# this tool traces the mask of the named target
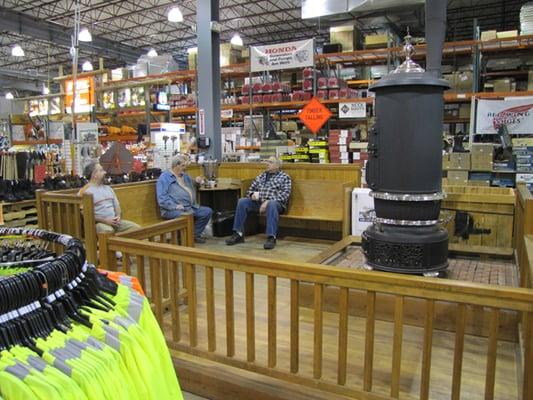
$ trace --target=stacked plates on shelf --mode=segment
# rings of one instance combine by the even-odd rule
[[[520,15],[521,35],[529,35],[533,34],[533,2],[528,2],[521,7]]]

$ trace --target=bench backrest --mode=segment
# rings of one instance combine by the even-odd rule
[[[156,181],[150,181],[148,182],[142,182],[124,185],[117,185],[113,187],[121,206],[123,218],[137,223],[142,226],[148,225],[162,221],[156,195]]]
[[[345,196],[345,188],[355,186],[355,182],[325,181],[327,180],[292,180],[292,191],[287,214],[291,216],[313,216],[318,219],[341,220],[343,215]]]

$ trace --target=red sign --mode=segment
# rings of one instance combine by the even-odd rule
[[[312,133],[316,134],[321,128],[329,119],[332,115],[328,108],[323,105],[319,100],[313,97],[309,103],[305,105],[299,115],[299,118]]]

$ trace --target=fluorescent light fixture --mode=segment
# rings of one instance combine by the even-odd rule
[[[93,66],[91,62],[89,61],[85,61],[82,66],[82,70],[86,72],[91,71],[93,70]]]
[[[48,95],[50,93],[50,89],[46,86],[47,85],[43,83],[42,94],[44,95]]]
[[[147,54],[149,58],[157,57],[158,55],[157,51],[153,48],[151,48],[148,52]]]
[[[78,37],[79,41],[86,42],[91,42],[92,40],[92,36],[88,29],[86,28],[82,28],[84,29],[81,29],[78,35]]]
[[[5,99],[10,100],[14,99],[14,95],[10,92],[7,92],[5,95]]]
[[[15,57],[24,57],[25,55],[25,53],[21,46],[17,44],[16,44],[12,47],[11,51],[11,55]]]
[[[232,38],[231,37],[230,43],[237,46],[243,46],[243,41],[239,34],[237,33],[235,33]]]
[[[181,22],[184,20],[183,15],[179,7],[177,6],[173,6],[169,11],[167,15],[168,21],[176,23]]]

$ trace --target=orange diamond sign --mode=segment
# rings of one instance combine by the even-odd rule
[[[329,119],[332,115],[328,108],[323,105],[315,96],[310,101],[310,102],[306,104],[300,113],[299,118],[312,133],[316,134],[321,128]]]

